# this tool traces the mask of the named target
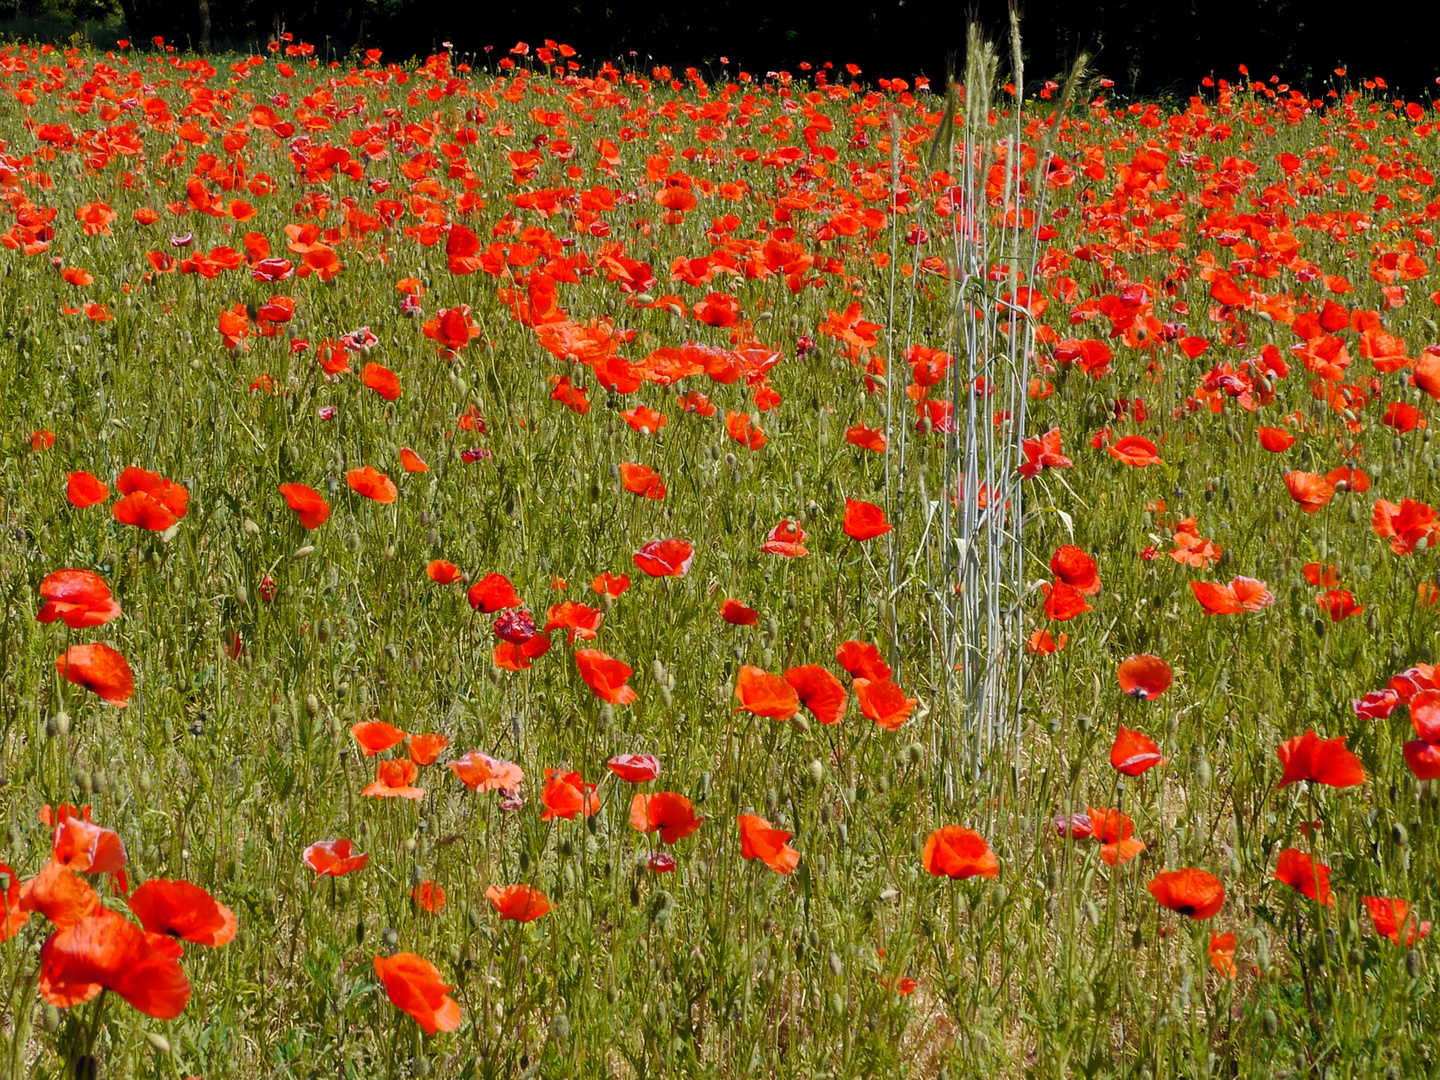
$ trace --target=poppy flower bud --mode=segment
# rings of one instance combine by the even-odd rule
[[[1392,826],[1390,835],[1392,843],[1399,847],[1403,847],[1407,845],[1409,840],[1408,832],[1402,823],[1397,822]]]
[[[304,702],[305,708],[310,717],[314,717],[318,715],[320,710],[320,705],[316,696],[312,693],[305,695]]]
[[[522,850],[519,855],[518,862],[519,869],[522,874],[528,872],[531,862],[528,851]]]
[[[47,1003],[44,1007],[42,1014],[42,1027],[48,1033],[53,1034],[58,1030],[61,1020],[58,1009],[53,1005]]]
[[[77,788],[86,796],[90,795],[92,791],[91,780],[91,774],[85,770],[77,770],[72,778]]]
[[[1208,788],[1213,778],[1213,772],[1208,760],[1203,759],[1196,765],[1195,776],[1197,785],[1202,789]]]
[[[69,735],[71,728],[71,719],[67,711],[62,710],[53,716],[56,732],[59,736],[64,737]]]
[[[1406,960],[1406,970],[1410,978],[1415,979],[1420,978],[1423,972],[1423,957],[1419,950],[1413,948],[1407,951]]]
[[[163,1054],[168,1054],[172,1051],[169,1041],[163,1034],[156,1032],[146,1032],[145,1035],[146,1042],[158,1053]]]
[[[923,759],[923,747],[918,743],[912,743],[906,747],[903,753],[905,763],[912,766],[920,764]]]
[[[1083,909],[1087,920],[1094,926],[1100,925],[1101,919],[1101,914],[1098,905],[1092,900],[1086,900],[1083,905]]]
[[[410,1058],[407,1064],[408,1069],[411,1076],[423,1078],[431,1075],[432,1069],[431,1063],[428,1059],[421,1057]]]
[[[790,723],[797,733],[806,734],[810,729],[809,720],[801,713],[797,712],[794,716],[791,717]]]
[[[90,775],[90,784],[92,791],[98,794],[104,794],[108,788],[108,781],[106,775],[103,770],[94,770]]]
[[[724,456],[724,463],[726,467],[733,470],[737,467],[738,460],[735,454],[731,453],[726,453]]]
[[[1279,1024],[1277,1015],[1272,1009],[1266,1009],[1262,1015],[1262,1027],[1267,1037],[1275,1037],[1278,1033]]]

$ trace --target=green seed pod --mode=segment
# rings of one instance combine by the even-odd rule
[[[1213,778],[1213,772],[1208,760],[1202,760],[1197,764],[1195,775],[1197,784],[1201,789],[1205,789],[1209,787]]]
[[[1273,1038],[1278,1035],[1279,1027],[1278,1017],[1273,1010],[1266,1008],[1262,1015],[1262,1029],[1267,1037]]]
[[[54,716],[55,725],[57,734],[62,737],[69,736],[71,729],[71,719],[68,713],[62,710]]]
[[[528,851],[522,849],[518,858],[518,866],[521,873],[527,873],[530,868],[531,862]]]
[[[803,712],[797,712],[791,719],[790,723],[795,730],[801,734],[805,734],[809,732],[810,728],[810,722]]]
[[[393,948],[397,947],[399,938],[398,933],[394,928],[387,927],[382,929],[381,936],[382,941],[387,948]]]
[[[823,781],[825,773],[825,768],[823,763],[818,759],[812,759],[807,768],[809,778],[811,783],[817,786]]]
[[[355,942],[357,947],[363,946],[366,938],[367,928],[365,921],[361,917],[356,924],[354,934]]]
[[[414,1057],[408,1060],[407,1067],[411,1076],[421,1078],[425,1078],[430,1076],[432,1072],[432,1065],[429,1059],[422,1057]]]
[[[828,954],[827,961],[828,965],[833,975],[838,978],[843,974],[844,969],[842,958],[833,950]]]
[[[52,1034],[56,1032],[60,1026],[61,1018],[57,1007],[47,1003],[44,1007],[42,1013],[42,1027],[48,1033]]]
[[[155,1032],[146,1032],[145,1035],[146,1042],[158,1053],[163,1054],[169,1054],[172,1049],[168,1040],[163,1034]]]
[[[1406,970],[1410,978],[1417,979],[1421,977],[1424,967],[1423,954],[1417,949],[1412,948],[1407,951],[1406,958]]]
[[[1092,900],[1086,900],[1083,905],[1086,919],[1094,926],[1099,926],[1101,922],[1101,913],[1097,904]]]
[[[1409,841],[1409,836],[1408,831],[1402,823],[1396,822],[1391,829],[1390,835],[1392,843],[1399,847],[1403,847],[1407,845]]]

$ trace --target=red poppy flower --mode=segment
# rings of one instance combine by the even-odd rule
[[[1051,571],[1059,581],[1074,588],[1084,595],[1097,595],[1101,590],[1097,562],[1076,545],[1064,545],[1055,552],[1050,561]]]
[[[326,522],[330,516],[331,508],[319,492],[305,485],[292,483],[281,485],[279,489],[291,510],[296,512],[300,523],[306,530],[313,530]]]
[[[468,592],[468,600],[472,608],[483,613],[490,613],[521,606],[523,602],[508,579],[499,573],[490,572],[473,585]]]
[[[1329,616],[1332,622],[1339,622],[1351,617],[1364,610],[1364,605],[1356,604],[1353,594],[1349,590],[1335,589],[1322,593],[1316,597],[1316,602]]]
[[[368,865],[369,853],[356,853],[352,841],[343,839],[316,842],[307,847],[303,854],[303,862],[319,876],[340,876],[363,869]]]
[[[1172,673],[1169,665],[1161,658],[1147,654],[1138,654],[1122,662],[1117,673],[1121,688],[1128,695],[1143,701],[1158,698],[1172,683]]]
[[[580,649],[575,652],[576,665],[582,679],[596,696],[614,705],[630,705],[639,698],[637,692],[625,683],[633,673],[633,669],[622,662],[596,649]]]
[[[836,660],[845,671],[853,678],[863,678],[875,681],[884,681],[890,679],[893,673],[890,667],[885,662],[876,646],[852,640],[841,643],[836,650]]]
[[[491,885],[486,891],[486,897],[503,919],[525,923],[540,918],[551,910],[551,904],[545,894],[523,883],[501,887]]]
[[[1148,890],[1162,906],[1195,920],[1209,919],[1219,912],[1224,903],[1225,893],[1223,882],[1212,874],[1195,868],[1158,873],[1148,885]]]
[[[1384,500],[1377,500],[1372,516],[1372,527],[1376,535],[1390,540],[1392,551],[1398,555],[1408,555],[1424,549],[1434,543],[1440,530],[1440,523],[1435,510],[1426,504],[1405,498],[1399,506]]]
[[[447,585],[459,582],[463,579],[463,574],[454,564],[443,560],[433,560],[427,565],[426,572],[428,577],[437,584]]]
[[[1048,468],[1067,468],[1073,465],[1072,460],[1062,454],[1062,433],[1059,427],[1050,430],[1042,436],[1024,439],[1021,444],[1026,461],[1016,469],[1021,477],[1029,478]]]
[[[411,898],[420,910],[432,914],[442,913],[447,901],[444,889],[433,881],[427,879],[417,884],[412,891]]]
[[[1312,729],[1308,729],[1304,734],[1281,743],[1276,750],[1283,769],[1283,775],[1277,786],[1281,788],[1300,781],[1308,781],[1338,788],[1345,788],[1365,783],[1365,774],[1359,759],[1345,747],[1344,737],[1321,740]]]
[[[531,667],[533,660],[545,654],[551,647],[551,640],[544,634],[534,633],[520,645],[504,640],[495,646],[492,657],[494,664],[501,669],[513,671],[522,671]]]
[[[177,961],[181,949],[172,942],[150,937],[140,927],[107,908],[103,908],[54,934],[41,946],[39,988],[42,997],[51,1004],[64,1009],[88,1001],[105,989],[117,994],[139,1011],[157,1019],[172,1019],[181,1013],[190,995],[190,986]]]
[[[1410,903],[1404,899],[1363,896],[1362,901],[1371,917],[1376,933],[1391,940],[1393,944],[1411,947],[1428,935],[1432,924],[1428,921],[1418,923],[1412,912]],[[1405,940],[1401,940],[1402,933]]]
[[[863,449],[878,453],[884,453],[888,447],[883,431],[869,428],[863,425],[857,425],[847,429],[845,435],[846,442]]]
[[[536,626],[533,618],[527,610],[513,610],[502,613],[493,623],[493,629],[496,635],[504,641],[516,646],[523,646],[536,636]]]
[[[803,546],[808,535],[800,528],[799,523],[783,520],[768,533],[760,549],[763,553],[779,555],[788,558],[806,557],[809,550]]]
[[[1258,430],[1259,442],[1263,449],[1273,453],[1279,453],[1283,452],[1293,445],[1297,437],[1282,428],[1260,426]]]
[[[380,473],[369,465],[362,468],[350,470],[346,476],[348,486],[361,496],[381,504],[392,504],[398,498],[398,492],[393,482],[385,475]]]
[[[862,714],[876,723],[882,728],[889,731],[898,730],[909,717],[919,699],[909,698],[891,679],[873,680],[855,677],[852,682]]]
[[[376,780],[362,789],[361,794],[370,797],[398,797],[416,800],[424,797],[424,790],[412,785],[418,774],[418,769],[415,763],[407,758],[377,761],[377,771]]]
[[[362,381],[365,386],[373,390],[385,401],[396,401],[402,394],[402,388],[398,376],[391,370],[377,363],[371,362],[366,364],[362,371]]]
[[[48,624],[60,619],[70,628],[79,629],[103,625],[120,616],[122,610],[113,599],[109,587],[100,576],[89,571],[69,569],[53,572],[44,579],[39,588],[40,595],[45,601],[36,616],[38,622]]]
[[[1054,621],[1067,621],[1093,609],[1079,589],[1063,581],[1057,581],[1053,583],[1042,583],[1042,590],[1046,598],[1044,609],[1046,617]]]
[[[352,726],[351,733],[360,745],[363,753],[366,757],[374,756],[397,745],[408,737],[406,732],[383,721],[363,721]]]
[[[823,724],[835,724],[844,718],[848,704],[845,688],[837,677],[821,665],[808,665],[787,669],[784,678],[796,692],[801,705],[807,709]]]
[[[608,596],[613,599],[619,598],[630,586],[630,579],[628,574],[622,574],[617,577],[607,572],[596,577],[591,584],[590,589],[603,596]]]
[[[68,474],[66,493],[67,500],[76,508],[85,508],[103,501],[109,496],[110,488],[89,472],[78,471]]]
[[[1292,500],[1299,504],[1302,510],[1308,514],[1316,513],[1332,499],[1335,491],[1334,486],[1318,474],[1300,471],[1292,471],[1284,473],[1283,478]]]
[[[438,969],[431,963],[412,953],[400,952],[388,957],[374,957],[374,967],[392,1004],[412,1017],[426,1034],[433,1035],[438,1031],[453,1032],[461,1022],[461,1007],[447,994],[452,987],[443,983]]]
[[[632,826],[642,833],[659,831],[662,842],[672,845],[696,832],[705,819],[695,816],[692,801],[678,794],[667,791],[648,795],[637,793],[632,799],[630,810],[630,819]]]
[[[409,759],[418,766],[424,767],[432,764],[437,760],[440,753],[448,746],[450,741],[448,737],[437,733],[427,733],[410,736],[409,745]]]
[[[1315,587],[1332,588],[1339,585],[1341,580],[1338,568],[1312,561],[1302,566],[1302,574],[1308,583]]]
[[[622,485],[625,491],[652,500],[663,500],[668,490],[657,472],[646,465],[626,463],[619,466]]]
[[[469,790],[483,793],[494,790],[516,790],[523,781],[523,772],[517,765],[495,759],[478,750],[473,750],[446,765]]]
[[[408,446],[403,446],[400,450],[399,456],[402,467],[407,473],[427,472],[430,468],[426,462]]]
[[[115,830],[100,826],[90,821],[90,810],[88,806],[78,811],[73,806],[61,805],[55,813],[52,840],[51,861],[76,872],[122,875],[127,861],[127,854],[122,840]],[[48,805],[41,812],[41,821],[49,825],[51,819]]]
[[[612,757],[607,763],[608,768],[622,780],[632,783],[641,783],[655,779],[660,773],[660,763],[655,756],[648,754],[625,754]]]
[[[169,935],[194,943],[213,947],[225,945],[235,937],[237,926],[236,916],[228,907],[220,904],[205,890],[185,880],[152,879],[141,885],[125,901],[148,933]]]
[[[1208,959],[1211,965],[1227,978],[1234,979],[1238,976],[1238,969],[1234,962],[1234,956],[1237,945],[1237,939],[1234,933],[1212,934],[1208,948]]]
[[[1340,466],[1326,474],[1325,479],[1335,487],[1337,491],[1347,490],[1360,494],[1366,493],[1370,489],[1371,483],[1369,476],[1361,469],[1348,466]]]
[[[745,605],[738,600],[727,598],[721,604],[721,616],[724,621],[733,625],[748,626],[757,625],[759,618],[758,611]]]
[[[929,835],[922,851],[922,863],[927,872],[934,876],[946,876],[959,881],[973,877],[995,878],[999,871],[998,860],[983,837],[973,830],[958,826],[944,826]]]
[[[156,532],[163,532],[176,524],[178,518],[160,501],[145,491],[136,491],[117,500],[112,507],[112,514],[115,520],[121,524]]]
[[[1156,743],[1141,732],[1128,729],[1121,725],[1110,754],[1111,766],[1125,776],[1139,776],[1151,768],[1167,764],[1167,760],[1162,756]]]
[[[1109,455],[1125,464],[1137,467],[1142,467],[1164,463],[1158,455],[1158,449],[1150,440],[1138,435],[1124,436],[1106,449]]]
[[[894,526],[886,520],[884,509],[872,503],[847,498],[843,524],[843,528],[846,534],[855,540],[863,542],[891,532]]]
[[[684,577],[690,567],[694,554],[694,547],[687,541],[676,538],[648,542],[632,557],[636,566],[651,577]]]
[[[568,641],[573,644],[576,639],[587,640],[595,639],[604,617],[604,612],[575,601],[565,601],[549,608],[547,612],[547,620],[543,630],[547,632],[556,629],[568,629]]]
[[[1326,865],[1314,862],[1311,856],[1297,849],[1287,848],[1280,852],[1274,878],[1324,906],[1334,906],[1334,898],[1329,883],[1330,868]]]
[[[745,860],[759,859],[775,872],[784,875],[793,872],[800,862],[801,854],[787,844],[793,833],[773,828],[767,820],[755,814],[740,814],[736,818],[741,837],[741,855]]]
[[[188,511],[188,492],[185,487],[163,477],[158,473],[134,467],[129,467],[122,471],[116,481],[116,488],[123,497],[139,492],[144,492],[160,503],[177,518],[184,518]]]
[[[782,677],[772,675],[757,667],[746,665],[739,670],[735,694],[740,703],[734,711],[745,711],[757,716],[770,718],[777,721],[789,720],[799,710],[800,702],[796,689]]]
[[[56,671],[67,680],[95,693],[104,700],[121,708],[125,708],[134,690],[134,675],[122,654],[102,642],[71,647],[55,661]]]
[[[1423,740],[1412,740],[1405,743],[1403,747],[1403,755],[1407,765],[1418,780],[1427,780],[1440,779],[1440,746]]]
[[[1195,581],[1191,582],[1192,592],[1208,615],[1234,614],[1246,611],[1259,611],[1273,603],[1273,595],[1265,588],[1265,583],[1252,578],[1238,577],[1226,585]]]
[[[540,817],[544,822],[560,818],[571,820],[582,814],[588,818],[599,812],[600,805],[595,784],[588,784],[584,782],[580,773],[573,771],[568,772],[546,767],[546,784],[542,794],[542,801],[546,808]]]

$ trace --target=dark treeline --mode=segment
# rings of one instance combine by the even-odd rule
[[[281,27],[338,55],[356,46],[380,46],[391,60],[423,54],[450,40],[458,52],[490,53],[495,60],[519,40],[535,45],[547,37],[571,44],[590,62],[619,58],[714,69],[721,56],[753,73],[811,62],[858,63],[868,77],[928,75],[939,89],[949,53],[963,49],[966,17],[973,11],[996,39],[1003,39],[1007,22],[1004,0],[890,0],[853,6],[749,0],[710,0],[660,4],[623,0],[554,5],[512,0],[109,0],[122,8],[127,29],[138,42],[157,34],[193,48],[246,47],[268,39]],[[1234,80],[1242,63],[1260,80],[1275,74],[1293,85],[1320,88],[1336,66],[1346,65],[1352,78],[1381,75],[1393,90],[1428,99],[1440,97],[1440,1],[1396,0],[1369,10],[1352,5],[1343,16],[1316,0],[1024,0],[1022,10],[1027,84],[1054,77],[1082,50],[1095,55],[1094,70],[1115,80],[1119,91],[1136,94],[1189,93],[1206,74]]]

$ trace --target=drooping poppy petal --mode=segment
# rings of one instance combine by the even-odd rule
[[[852,683],[862,714],[886,730],[893,731],[899,729],[909,717],[919,699],[909,698],[891,679],[879,680],[856,678]]]
[[[628,679],[633,673],[633,669],[621,661],[595,649],[579,649],[575,654],[577,669],[582,679],[595,695],[613,705],[628,705],[638,700],[638,693],[626,684]]]
[[[732,625],[749,626],[757,625],[759,618],[759,612],[734,599],[726,598],[721,604],[721,616],[724,621]]]
[[[89,571],[69,569],[53,572],[40,583],[39,594],[46,602],[36,615],[37,622],[49,624],[59,619],[72,629],[82,629],[106,624],[119,616],[121,611],[105,581],[98,575]]]
[[[372,757],[397,745],[408,737],[406,732],[383,721],[363,721],[352,726],[351,733],[359,744],[365,756]]]
[[[446,765],[469,790],[483,793],[494,790],[516,790],[523,781],[523,772],[517,765],[493,758],[479,750],[473,750]]]
[[[367,465],[362,468],[349,470],[346,476],[348,486],[360,496],[381,504],[392,504],[398,497],[398,491],[393,482],[384,474]]]
[[[352,840],[342,839],[318,841],[308,846],[303,853],[303,862],[319,876],[341,876],[364,868],[368,865],[369,853],[356,853]]]

